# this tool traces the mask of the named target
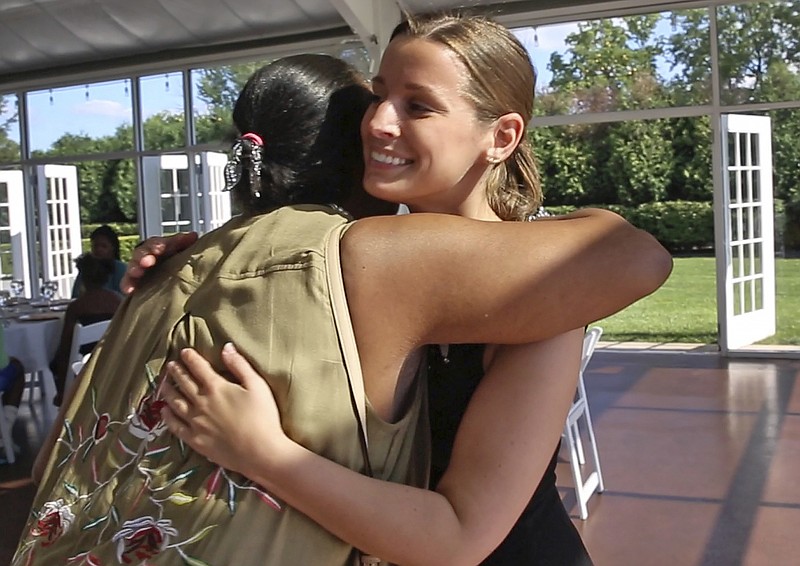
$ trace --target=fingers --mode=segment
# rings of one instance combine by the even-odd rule
[[[247,359],[238,352],[233,343],[229,342],[223,346],[221,354],[223,362],[233,375],[245,389],[250,389],[259,382],[264,382],[263,377],[257,373]]]
[[[198,238],[197,232],[186,232],[164,237],[160,236],[150,237],[137,246],[133,251],[124,277],[120,285],[121,290],[126,294],[133,292],[146,271],[156,265],[159,259],[170,257],[192,245]]]
[[[167,384],[171,379],[175,386],[190,402],[194,402],[195,399],[200,393],[198,384],[193,377],[182,364],[172,361],[166,365]]]
[[[161,256],[166,248],[165,238],[161,237],[151,237],[143,242],[132,251],[131,258],[127,265],[127,269],[120,286],[123,293],[128,294],[134,291],[140,280],[147,270],[156,264],[159,256]]]
[[[170,379],[166,378],[162,384],[160,390],[160,398],[164,400],[175,415],[184,420],[190,419],[191,401],[184,396],[180,390],[172,384]]]
[[[167,427],[169,431],[183,441],[189,440],[190,433],[190,429],[186,423],[174,413],[170,406],[166,406],[161,409],[161,416],[164,423]]]
[[[226,379],[214,370],[210,363],[195,350],[191,348],[185,348],[180,352],[181,360],[185,367],[181,367],[181,377],[190,381],[192,386],[197,390],[207,391],[212,389],[221,382],[227,383]]]
[[[165,257],[170,257],[194,244],[198,238],[198,233],[193,231],[191,232],[183,232],[175,234],[167,238],[163,238],[164,247],[161,254]]]

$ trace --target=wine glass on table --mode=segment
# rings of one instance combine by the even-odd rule
[[[25,288],[25,284],[23,280],[11,280],[10,287],[11,293],[15,299],[20,299],[24,294]]]
[[[54,298],[56,297],[58,290],[58,283],[54,281],[44,281],[41,286],[40,291],[42,296],[45,300],[46,304],[49,306]]]

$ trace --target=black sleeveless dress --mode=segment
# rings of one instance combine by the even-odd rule
[[[505,540],[482,564],[486,566],[591,566],[592,562],[580,536],[564,508],[556,486],[556,466],[560,441],[537,489],[517,522]],[[430,347],[428,355],[429,373],[429,394],[432,450],[431,485],[434,489],[448,465],[457,428],[473,393],[483,376],[483,357],[485,345],[449,345],[446,360],[436,346]]]

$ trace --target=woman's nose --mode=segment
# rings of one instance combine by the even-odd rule
[[[398,115],[393,105],[388,100],[384,100],[377,103],[372,107],[370,116],[368,110],[368,127],[370,134],[376,137],[383,138],[399,137],[400,133],[400,129]]]

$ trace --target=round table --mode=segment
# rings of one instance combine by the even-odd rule
[[[64,317],[64,311],[52,311],[46,308],[42,309],[27,308],[24,312],[10,313],[6,310],[2,328],[7,355],[17,358],[23,364],[26,374],[26,387],[28,391],[28,400],[32,413],[36,416],[34,391],[39,388],[39,399],[42,403],[44,432],[54,420],[55,408],[51,402],[55,394],[55,382],[49,366],[55,354],[59,344]]]
[[[60,338],[63,321],[63,313],[54,313],[54,317],[46,320],[34,320],[24,321],[17,319],[10,319],[8,325],[4,325],[5,347],[9,356],[17,357],[24,366],[26,373],[41,371],[49,371],[49,365],[55,354]]]

